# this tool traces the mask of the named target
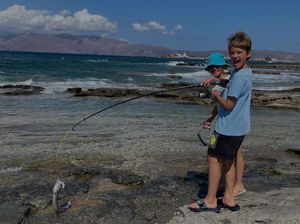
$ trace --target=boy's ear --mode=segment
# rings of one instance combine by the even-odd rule
[[[247,56],[247,60],[249,60],[251,57],[251,52],[248,52]]]

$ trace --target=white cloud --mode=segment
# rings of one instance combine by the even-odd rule
[[[179,24],[174,27],[174,30],[170,31],[167,30],[165,26],[156,21],[151,21],[149,22],[141,24],[139,23],[134,23],[132,24],[132,28],[136,31],[141,32],[155,30],[162,31],[160,32],[164,35],[168,35],[172,36],[175,35],[175,31],[179,31],[183,29],[183,27]]]
[[[150,28],[144,25],[142,25],[138,23],[133,23],[132,26],[134,30],[141,32],[150,30]]]
[[[128,40],[126,39],[120,38],[119,40],[123,42],[128,43]]]
[[[91,14],[85,9],[78,11],[73,14],[67,10],[63,10],[55,15],[50,12],[45,10],[28,10],[25,6],[21,5],[13,5],[8,8],[4,10],[0,11],[0,29],[9,31],[14,32],[35,31],[46,32],[68,32],[72,33],[89,32],[115,32],[117,28],[117,24],[109,20],[109,19],[98,14]]]
[[[168,31],[170,32],[166,31],[161,32],[165,35],[171,35],[169,36],[175,35],[175,32],[173,31]]]
[[[132,25],[133,29],[139,32],[141,32],[153,30],[165,31],[166,27],[155,21],[150,21],[150,22],[142,24],[138,23],[133,23]]]
[[[183,29],[182,25],[179,24],[175,26],[174,29],[175,30],[179,31],[182,30],[183,30]]]
[[[157,30],[158,30],[162,31],[166,29],[165,26],[162,25],[155,21],[152,21],[148,23],[145,25],[152,29]]]

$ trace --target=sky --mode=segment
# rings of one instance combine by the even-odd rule
[[[300,53],[300,0],[294,0],[215,0],[211,1],[201,0],[85,0],[0,0],[0,35],[14,34],[26,32],[59,33],[68,33],[76,35],[93,35],[123,40],[136,44],[147,44],[181,50],[201,51],[212,50],[223,50],[227,48],[227,38],[236,31],[246,31],[252,39],[254,50],[268,50]]]

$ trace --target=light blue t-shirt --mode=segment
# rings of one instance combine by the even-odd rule
[[[223,97],[227,99],[227,96],[235,97],[237,100],[235,105],[232,110],[228,110],[221,106],[218,112],[218,118],[216,122],[216,126],[215,131],[223,135],[234,136],[240,136],[248,134],[250,131],[250,106],[251,100],[252,78],[252,72],[250,68],[245,68],[231,74],[229,82],[224,92]]]

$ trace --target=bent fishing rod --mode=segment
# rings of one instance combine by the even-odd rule
[[[198,87],[204,86],[201,84],[197,84],[195,85],[191,85],[174,88],[170,89],[162,90],[151,92],[147,94],[142,94],[142,95],[131,98],[128,99],[117,103],[102,109],[82,119],[74,125],[72,126],[71,130],[74,130],[79,124],[96,115],[107,110],[122,104],[135,100],[140,98],[145,97],[162,93],[179,90]]]
[[[201,83],[199,84],[191,85],[174,88],[162,90],[151,92],[147,94],[142,94],[142,95],[131,98],[128,99],[117,103],[100,110],[82,119],[74,125],[72,126],[71,130],[74,130],[79,124],[96,115],[107,110],[119,105],[135,100],[140,98],[158,94],[167,92],[179,90],[198,87],[202,87],[205,86]],[[223,81],[222,80],[218,81],[210,82],[210,85],[216,85],[223,84]]]
[[[78,125],[92,117],[107,110],[122,104],[138,99],[144,97],[150,96],[167,92],[181,90],[191,88],[201,87],[205,86],[201,83],[199,84],[191,85],[174,88],[161,90],[152,92],[138,96],[134,97],[128,99],[114,104],[104,108],[92,114],[85,117],[75,124],[67,131],[66,132],[62,138],[57,149],[57,153],[56,158],[58,161],[59,157],[59,152],[63,142],[64,142],[64,140]],[[221,82],[218,81],[216,82],[211,82],[210,85],[217,85]]]

